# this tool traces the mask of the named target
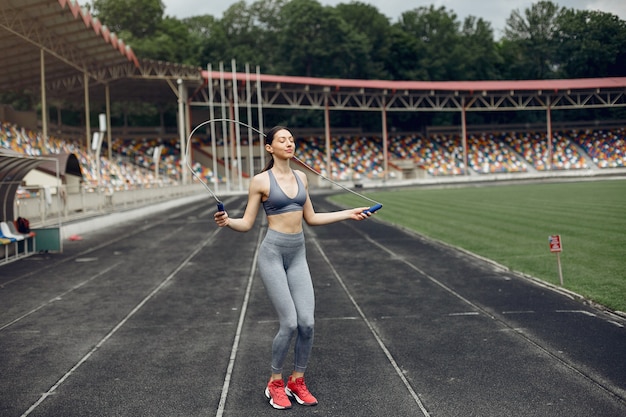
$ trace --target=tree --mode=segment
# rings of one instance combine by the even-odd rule
[[[415,37],[406,32],[398,23],[392,26],[390,37],[390,50],[386,69],[389,73],[392,80],[423,80],[427,79],[427,75],[426,70],[418,66],[418,58],[420,55],[420,45]]]
[[[379,12],[377,8],[371,5],[356,1],[348,4],[342,3],[336,6],[336,9],[343,20],[350,26],[352,31],[361,36],[363,44],[361,45],[366,59],[362,62],[358,63],[354,76],[358,78],[389,79],[389,74],[384,65],[389,61],[389,57],[391,45],[391,25],[388,18]]]
[[[493,30],[490,24],[481,18],[477,18],[473,16],[468,16],[464,21],[457,49],[459,49],[454,55],[459,57],[456,67],[456,72],[458,79],[471,80],[494,80],[500,78],[499,66],[503,62],[493,36]]]
[[[194,52],[190,33],[185,23],[175,18],[167,17],[159,23],[151,37],[138,38],[132,39],[132,47],[135,53],[139,56],[150,59],[190,65],[196,65],[198,54]]]
[[[405,79],[439,81],[452,80],[462,78],[458,71],[457,66],[461,59],[458,55],[461,50],[460,45],[459,23],[456,14],[448,10],[443,6],[436,9],[433,5],[429,7],[422,7],[403,13],[399,22],[394,26],[399,30],[394,37],[393,55],[403,60],[403,67],[396,70],[400,78]]]
[[[95,16],[112,31],[117,33],[122,38],[121,34],[129,34],[133,38],[144,38],[154,34],[159,24],[163,18],[165,8],[161,0],[94,0],[93,5],[95,12]]]
[[[271,72],[276,58],[276,37],[281,28],[277,25],[279,11],[285,0],[258,0],[249,6],[242,0],[228,7],[221,20],[208,15],[186,19],[194,43],[200,51],[200,60],[198,64],[204,66],[208,63],[231,62],[232,58],[241,63],[246,63],[254,66],[263,64],[263,72]]]
[[[292,0],[281,9],[279,23],[281,30],[278,37],[278,59],[283,69],[281,73],[307,76],[330,77],[355,77],[358,71],[358,67],[355,63],[363,62],[367,54],[367,47],[364,36],[355,31],[343,20],[338,12],[332,7],[322,7],[317,0]]]
[[[560,75],[569,78],[596,77],[626,76],[626,22],[611,13],[594,11],[567,9],[558,17],[558,44],[557,55],[560,65]]]
[[[164,4],[159,0],[94,0],[95,14],[109,29],[117,33],[118,37],[124,39],[125,43],[131,46],[138,57],[187,64],[193,64],[197,58],[197,54],[190,54],[192,47],[188,31],[184,23],[173,17],[164,17]]]
[[[195,56],[194,64],[204,68],[208,63],[219,62],[225,54],[227,38],[218,19],[210,15],[201,15],[187,18],[183,20],[188,32],[191,51],[189,52]]]
[[[518,9],[514,10],[506,21],[505,34],[503,41],[503,47],[507,49],[502,54],[509,59],[510,70],[508,76],[515,79],[538,79],[553,78],[555,74],[555,58],[557,44],[554,39],[558,31],[557,20],[561,12],[556,4],[549,1],[540,1],[525,10],[523,14]]]

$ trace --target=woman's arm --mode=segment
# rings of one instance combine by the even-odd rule
[[[350,219],[358,221],[363,220],[369,217],[372,213],[363,213],[370,207],[363,207],[324,213],[316,213],[314,209],[308,193],[308,183],[306,177],[303,173],[300,177],[303,181],[307,190],[307,199],[303,208],[303,217],[307,224],[311,226],[316,226],[329,224]]]
[[[304,218],[308,225],[313,226],[324,225],[350,219],[358,221],[368,218],[371,214],[363,212],[370,207],[363,207],[350,209],[339,211],[323,213],[316,213],[311,206],[310,212],[308,212],[305,206]],[[310,204],[309,200],[308,204]]]
[[[251,229],[257,216],[263,194],[263,181],[260,175],[256,175],[252,180],[249,187],[248,200],[246,208],[243,217],[239,218],[230,218],[226,211],[214,213],[214,220],[219,227],[224,227],[226,226],[238,232],[246,232]]]

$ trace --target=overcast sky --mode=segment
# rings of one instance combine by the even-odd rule
[[[505,25],[505,21],[513,10],[518,9],[522,11],[538,1],[516,0],[480,0],[476,1],[470,0],[360,0],[361,2],[373,5],[382,13],[389,17],[392,22],[396,21],[403,12],[422,6],[434,5],[438,7],[443,6],[457,14],[460,21],[469,15],[480,17],[492,23],[496,38],[499,38]],[[166,7],[165,14],[181,19],[188,17],[208,14],[220,18],[225,10],[238,0],[162,0]],[[596,10],[614,13],[626,21],[626,0],[552,0],[558,5],[570,8]],[[334,6],[340,3],[350,3],[352,0],[318,0],[321,4]],[[247,0],[248,5],[253,0]]]

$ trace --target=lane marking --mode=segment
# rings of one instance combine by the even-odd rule
[[[420,274],[425,277],[433,283],[455,296],[457,298],[484,314],[491,319],[495,319],[495,317],[483,308],[464,297],[454,290],[433,277],[404,258],[397,258],[398,261],[403,263]],[[360,232],[365,239],[370,243],[376,246],[393,257],[398,257],[395,253],[389,249],[362,232]]]
[[[154,228],[170,220],[184,215],[197,209],[194,205],[170,216],[162,218],[162,219],[142,226],[129,232],[120,235],[101,244],[74,255],[46,265],[40,268],[2,283],[0,283],[0,289],[4,289],[8,285],[26,278],[39,274],[42,270],[46,270],[51,268],[71,261],[90,253],[108,246],[112,246],[116,243],[147,230]]]
[[[431,417],[417,394],[413,389],[410,383],[399,366],[397,362],[376,331],[374,327],[368,319],[359,305],[348,289],[343,280],[326,255],[316,237],[312,236],[309,238],[315,245],[323,258],[355,308],[375,339],[399,377],[422,412],[424,417]]]
[[[539,339],[536,340],[529,335],[525,333],[523,328],[515,327],[502,318],[491,315],[487,310],[473,303],[433,277],[429,275],[403,258],[399,258],[398,260],[423,275],[434,283],[499,323],[504,327],[503,331],[510,330],[537,349],[558,362],[573,372],[589,382],[620,401],[625,401],[619,390],[615,390],[612,385],[608,384],[600,377],[596,376],[595,372],[588,373],[583,369],[579,369],[576,363],[570,362],[560,356],[542,345],[543,340]],[[362,231],[351,225],[349,226],[362,236],[369,242],[391,255],[395,256],[393,252],[374,240]],[[584,310],[558,310],[555,312],[568,313],[576,312],[598,318],[605,321],[610,321],[599,317],[595,314]],[[559,293],[573,300],[573,297],[565,293]],[[458,248],[451,247],[457,251]],[[486,261],[490,260],[482,259]]]
[[[229,389],[242,332],[246,313],[248,308],[250,296],[256,270],[257,261],[261,244],[264,236],[263,232],[264,228],[262,227],[259,232],[255,252],[253,257],[251,269],[248,277],[248,281],[240,312],[239,319],[230,355],[227,369],[217,410],[216,417],[221,417],[224,412]]]
[[[78,289],[97,278],[105,274],[116,267],[123,262],[118,262],[101,271],[97,274],[78,284],[77,284],[66,291],[57,295],[51,299],[45,302],[33,309],[0,327],[0,331],[5,329],[34,313],[43,308],[55,302],[59,301],[66,295]]]
[[[79,263],[90,262],[94,262],[98,260],[100,258],[96,257],[88,257],[84,258],[77,258],[76,257],[75,262]]]
[[[583,310],[556,310],[557,313],[570,313],[581,314],[586,315],[590,317],[597,317],[597,315],[593,313]]]
[[[24,412],[20,417],[25,417],[32,413],[47,398],[55,393],[56,389],[61,385],[84,363],[101,347],[121,328],[151,299],[162,289],[167,286],[176,275],[180,271],[190,263],[191,259],[197,255],[205,246],[213,240],[221,228],[217,228],[208,238],[198,244],[188,257],[175,268],[173,272],[169,275],[155,288],[145,297],[110,331],[85,355],[67,372],[47,391],[41,395],[41,397]]]

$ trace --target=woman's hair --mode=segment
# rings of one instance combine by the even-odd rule
[[[275,126],[268,131],[267,132],[265,136],[265,144],[267,145],[271,145],[274,139],[275,134],[279,131],[282,130],[289,130],[287,127],[278,125],[280,126]],[[261,172],[265,172],[273,167],[274,161],[273,157],[270,153],[270,158],[266,165],[262,170]]]

